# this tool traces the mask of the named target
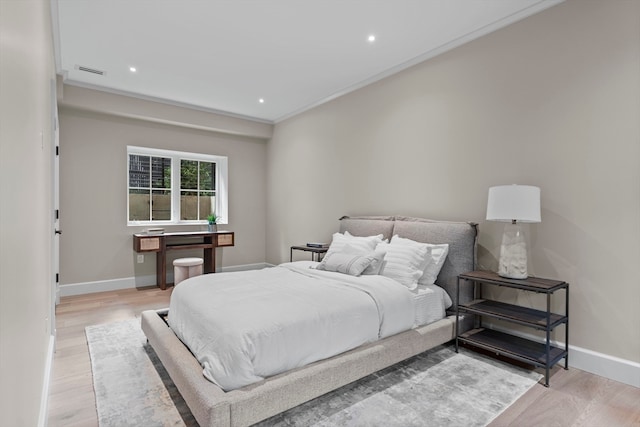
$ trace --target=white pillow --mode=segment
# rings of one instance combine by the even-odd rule
[[[422,276],[426,263],[426,257],[428,250],[426,247],[416,247],[411,245],[401,244],[394,244],[392,238],[392,243],[379,243],[376,249],[378,251],[382,251],[386,254],[379,274],[393,279],[410,289],[416,289],[418,280]]]
[[[337,272],[354,276],[360,276],[367,267],[369,267],[374,259],[373,252],[369,255],[361,255],[356,253],[342,252],[327,253],[321,262],[317,265],[316,269],[328,271]]]
[[[423,275],[419,280],[419,284],[435,284],[435,282],[448,254],[449,246],[448,244],[429,244],[429,261],[424,270]]]
[[[359,255],[364,256],[368,256],[372,258],[372,263],[361,273],[364,275],[378,275],[382,266],[383,260],[386,252],[376,250],[373,252],[364,252],[360,249],[349,244],[347,244],[342,247],[341,252],[350,253]]]
[[[333,252],[341,252],[346,245],[349,245],[355,251],[362,253],[369,253],[374,251],[378,243],[382,242],[382,234],[374,236],[363,237],[353,236],[349,232],[345,232],[345,234],[338,233],[334,233],[332,240],[327,252],[327,255]]]
[[[434,284],[447,256],[449,248],[449,244],[434,244],[418,242],[410,239],[404,238],[394,235],[391,241],[392,244],[406,245],[415,248],[427,248],[427,253],[425,259],[425,263],[422,275],[419,280],[419,284],[427,285],[428,284]]]
[[[383,266],[385,255],[386,255],[384,251],[379,251],[377,250],[371,254],[372,260],[371,264],[363,271],[362,275],[376,275],[380,274],[380,272]]]

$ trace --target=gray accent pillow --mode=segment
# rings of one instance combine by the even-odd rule
[[[363,271],[362,275],[378,275],[382,269],[385,256],[385,252],[376,250],[376,251],[368,255],[372,257],[372,261],[370,265]]]
[[[374,254],[366,255],[361,255],[356,253],[342,252],[332,252],[327,254],[315,269],[328,271],[337,272],[354,276],[360,276],[367,267],[369,267],[375,258]]]
[[[374,249],[376,250],[363,249],[362,246],[355,246],[348,243],[345,243],[338,252],[343,252],[351,254],[355,254],[363,256],[370,256],[373,258],[371,264],[361,273],[364,275],[378,275],[383,265],[383,261],[385,256],[385,252],[380,250]],[[357,242],[357,239],[363,239],[361,238],[355,238]],[[380,242],[376,243],[376,248],[378,243],[382,243]],[[377,237],[376,235],[371,237]]]

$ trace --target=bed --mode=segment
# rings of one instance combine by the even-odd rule
[[[349,343],[351,349],[331,357],[314,360],[292,369],[285,365],[278,367],[275,374],[261,375],[245,380],[226,382],[218,377],[211,378],[196,357],[203,360],[197,348],[193,354],[176,334],[181,335],[192,329],[188,325],[180,327],[172,317],[186,319],[180,312],[190,312],[173,302],[176,289],[172,298],[173,315],[169,309],[169,323],[166,319],[166,311],[146,311],[142,313],[142,329],[201,427],[236,426],[247,426],[258,422],[455,338],[455,319],[451,314],[455,308],[457,275],[475,269],[477,226],[471,223],[435,221],[406,217],[343,217],[340,221],[340,234],[356,236],[380,236],[381,240],[404,239],[447,247],[447,253],[437,275],[434,289],[444,289],[451,306],[448,313],[438,320],[418,320],[413,312],[410,319],[393,320],[390,325],[380,325],[377,339],[361,338],[362,343]],[[293,269],[295,274],[305,274],[302,267],[315,271],[317,263],[301,267],[298,263],[287,263],[278,269]],[[472,299],[473,289],[462,282],[459,297],[463,303]],[[234,281],[233,273],[217,276],[218,281]],[[473,319],[463,319],[460,323],[462,329],[470,329]],[[413,289],[413,293],[427,292],[424,287]],[[353,279],[356,285],[360,286],[360,279]],[[277,269],[266,269],[275,270],[264,274],[275,274]],[[173,321],[176,332],[169,326]],[[358,305],[358,296],[352,304]],[[383,302],[392,305],[400,302]],[[260,280],[258,272],[255,280]],[[248,347],[253,350],[253,343]],[[226,289],[233,290],[232,285]]]

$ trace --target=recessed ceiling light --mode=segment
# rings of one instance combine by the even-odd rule
[[[257,101],[262,104],[263,103],[266,101],[262,98],[261,98]]]
[[[375,35],[372,34],[368,36],[368,41],[370,42],[374,42],[376,39]]]
[[[129,66],[129,70],[134,73],[137,71],[136,67],[132,67],[134,66],[130,67]]]

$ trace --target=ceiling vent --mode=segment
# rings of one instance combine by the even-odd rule
[[[75,68],[80,71],[86,72],[102,76],[106,74],[106,72],[104,71],[88,67],[79,65],[76,65]]]

